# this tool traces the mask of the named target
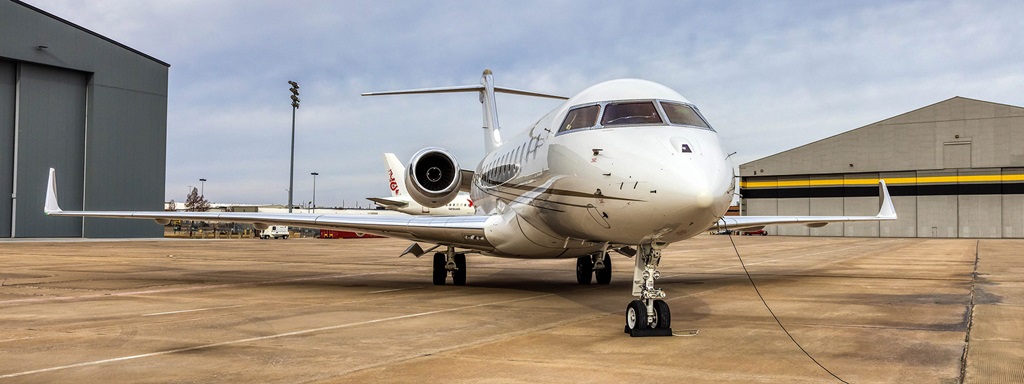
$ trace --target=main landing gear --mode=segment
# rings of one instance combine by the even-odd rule
[[[594,276],[596,276],[597,283],[605,285],[610,284],[612,273],[612,265],[610,257],[606,251],[598,254],[585,256],[577,258],[576,276],[578,284],[587,285],[591,283]]]
[[[668,304],[661,300],[667,295],[660,289],[655,287],[655,281],[661,276],[657,268],[660,262],[661,250],[668,244],[656,242],[640,245],[635,261],[633,284],[633,295],[640,299],[631,301],[626,309],[626,322],[624,331],[634,337],[649,336],[672,336],[671,316]]]
[[[454,247],[448,246],[446,252],[438,252],[434,254],[433,263],[433,285],[445,285],[448,274],[451,273],[453,284],[457,286],[465,286],[467,273],[466,262],[466,257],[464,253],[455,253]]]

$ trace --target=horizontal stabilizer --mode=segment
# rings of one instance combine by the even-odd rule
[[[383,206],[400,208],[408,206],[410,203],[406,201],[396,200],[385,198],[372,197],[367,199]]]
[[[401,94],[421,94],[444,93],[473,92],[478,92],[485,91],[484,85],[469,85],[465,86],[459,86],[415,89],[362,93],[361,96],[403,95]],[[500,87],[494,87],[494,92],[546,98],[560,99],[564,100],[569,98],[563,96],[536,92]]]

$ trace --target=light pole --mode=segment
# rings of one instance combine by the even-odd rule
[[[299,85],[294,81],[289,80],[288,83],[292,86],[290,90],[292,94],[290,97],[292,101],[293,113],[292,119],[291,140],[291,154],[290,169],[288,205],[288,212],[292,214],[293,199],[294,179],[295,131],[295,123],[296,111],[299,107],[300,99],[298,98],[299,92]]]
[[[200,178],[199,180],[201,183],[201,187],[200,196],[205,197],[204,189],[205,183],[208,180],[204,178]]]
[[[311,203],[312,207],[312,213],[315,213],[315,204],[316,184],[316,177],[320,174],[317,172],[310,172],[313,177],[313,194]]]

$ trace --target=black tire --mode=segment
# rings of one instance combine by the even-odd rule
[[[445,268],[446,264],[446,255],[442,253],[435,253],[433,263],[433,285],[445,285],[447,276],[447,272]]]
[[[766,232],[767,231],[761,233],[762,236],[766,236],[769,234]]]
[[[609,254],[605,253],[603,262],[605,267],[601,269],[595,271],[596,279],[598,284],[606,285],[610,283],[612,278],[612,264],[611,259]]]
[[[466,261],[466,257],[464,253],[456,253],[454,256],[454,261],[457,269],[452,272],[452,276],[453,284],[457,286],[464,286],[466,283],[467,272]]]
[[[593,275],[593,262],[590,256],[585,256],[577,258],[576,275],[577,280],[578,284],[583,285],[588,285],[591,283]]]
[[[670,310],[668,304],[661,300],[655,300],[653,304],[655,311],[655,319],[656,323],[654,324],[653,328],[663,329],[667,329],[671,327],[671,315]]]
[[[289,236],[288,235],[284,235],[283,237],[282,235],[282,239],[288,239]]]
[[[642,330],[648,328],[646,306],[641,300],[635,300],[630,302],[626,310],[626,329],[627,333],[632,330]]]

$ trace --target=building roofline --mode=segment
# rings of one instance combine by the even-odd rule
[[[958,99],[1003,106],[1015,108],[1023,108],[1021,107],[1008,104],[993,102],[977,99],[959,96],[953,96],[953,97],[930,104],[880,120],[855,128],[845,131],[823,138],[791,148],[744,163],[739,165],[740,168],[771,157],[782,155],[795,150],[821,142],[864,128],[881,123],[928,108],[947,102]]]
[[[54,19],[75,28],[94,36],[123,48],[129,51],[144,57],[162,65],[166,67],[170,67],[170,64],[128,46],[105,36],[76,24],[39,8],[26,3],[20,0],[10,0],[13,2]]]

